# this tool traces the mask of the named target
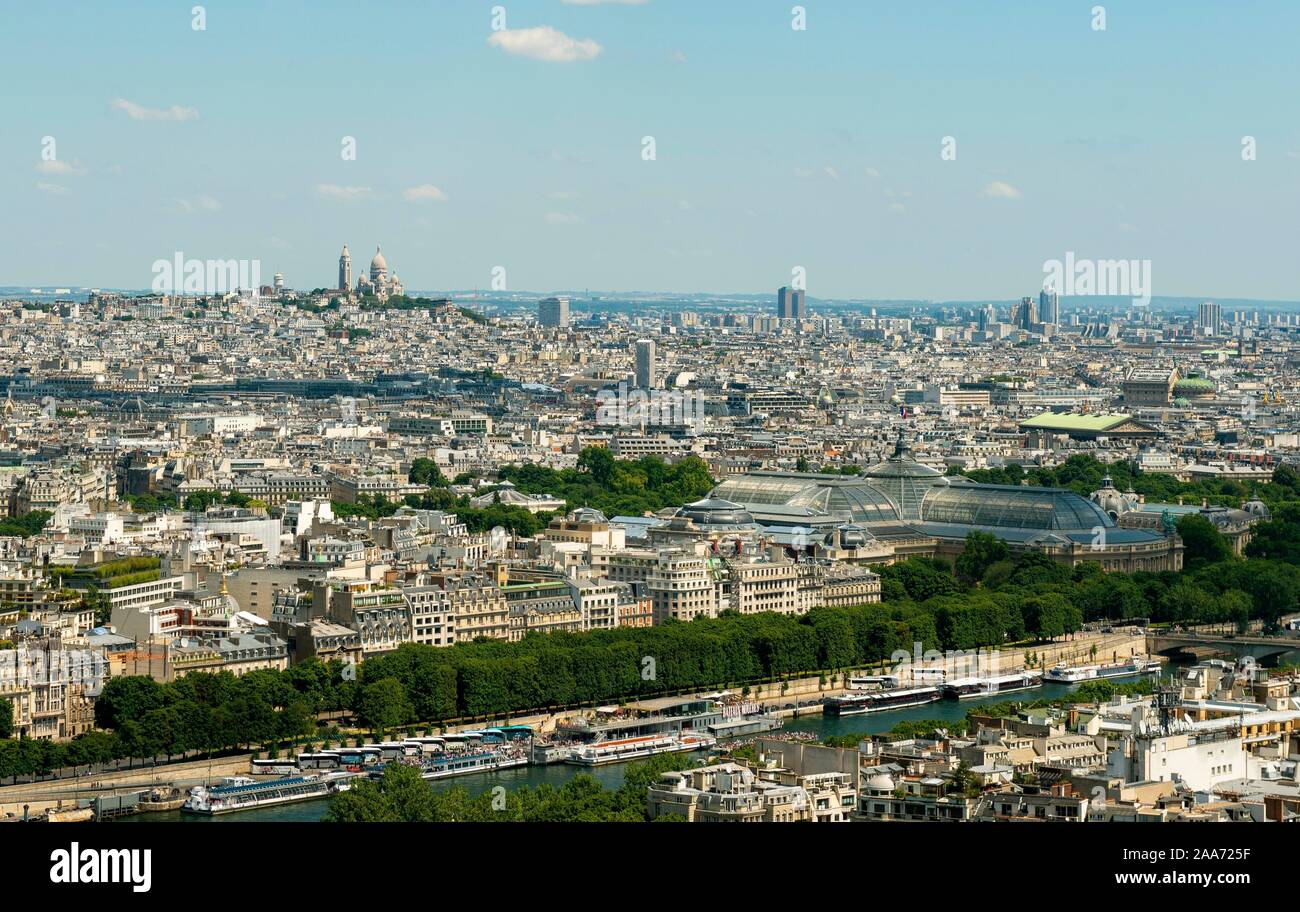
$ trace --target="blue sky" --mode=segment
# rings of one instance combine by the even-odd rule
[[[485,288],[494,266],[505,266],[509,288],[763,292],[789,282],[793,266],[805,268],[810,296],[825,297],[971,299],[1019,297],[1041,286],[1043,261],[1061,257],[1151,259],[1154,294],[1300,299],[1296,262],[1300,220],[1299,5],[1293,2],[1108,2],[1105,32],[1092,29],[1092,1],[806,0],[806,31],[792,30],[790,0],[649,0],[639,3],[503,0],[508,34],[492,32],[493,3],[474,0],[206,2],[206,31],[191,29],[191,1],[41,2],[9,11],[0,74],[6,97],[0,135],[0,283],[147,287],[156,258],[254,258],[298,288],[332,285],[340,246],[349,243],[358,270],[378,244],[410,289]],[[54,137],[58,164],[42,163],[42,139]],[[956,160],[940,160],[942,137],[956,138]],[[1257,140],[1257,160],[1242,161],[1242,136]],[[356,161],[342,160],[342,137],[356,137]],[[641,140],[654,136],[657,160],[643,161]]]

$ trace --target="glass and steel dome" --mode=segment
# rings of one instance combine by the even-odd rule
[[[898,510],[886,494],[876,489],[864,479],[852,476],[771,472],[754,472],[725,480],[714,489],[711,496],[742,504],[751,510],[762,513],[764,505],[798,508],[804,511],[841,517],[854,523],[895,522],[899,519]]]
[[[934,488],[925,496],[921,509],[923,521],[979,527],[1031,530],[1053,530],[1088,532],[1098,527],[1113,528],[1117,524],[1097,504],[1073,492],[1064,489],[980,484],[976,485],[956,485]]]
[[[891,457],[867,469],[863,476],[869,480],[872,487],[883,492],[898,506],[900,515],[904,520],[917,520],[921,518],[921,503],[926,493],[934,486],[947,483],[946,478],[938,470],[915,461],[902,439],[900,438]]]

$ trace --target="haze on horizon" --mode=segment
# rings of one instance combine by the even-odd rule
[[[194,30],[189,3],[166,9],[141,0],[98,6],[53,0],[10,14],[13,39],[0,68],[11,90],[0,153],[5,218],[0,239],[0,284],[148,288],[153,261],[174,256],[260,259],[264,281],[281,271],[292,288],[329,286],[344,242],[362,264],[378,244],[409,289],[488,289],[494,266],[505,266],[509,289],[651,289],[678,293],[765,294],[805,268],[810,298],[966,301],[1011,299],[1041,286],[1043,261],[1065,256],[1151,260],[1155,296],[1296,300],[1294,239],[1300,215],[1300,125],[1282,118],[1300,73],[1292,48],[1300,7],[1277,0],[1242,9],[1208,2],[1106,2],[1106,29],[1094,30],[1089,4],[1008,2],[995,12],[959,2],[806,2],[806,30],[792,29],[791,3],[559,0],[504,4],[507,29],[493,31],[493,4],[399,2],[371,8],[327,0],[207,3],[205,29]],[[943,137],[955,139],[956,159],[941,158]],[[355,161],[340,154],[346,136],[355,139]],[[1242,158],[1246,137],[1254,140],[1255,160]]]

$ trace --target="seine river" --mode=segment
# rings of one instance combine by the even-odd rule
[[[819,738],[855,734],[868,735],[886,732],[899,722],[927,719],[958,721],[964,719],[968,709],[986,700],[943,700],[931,704],[892,711],[845,717],[825,717],[815,708],[805,715],[787,720],[782,730],[810,732]],[[617,788],[624,781],[624,764],[587,768],[564,764],[529,766],[489,773],[474,774],[434,781],[431,786],[440,792],[455,787],[463,787],[472,794],[478,794],[500,785],[506,788],[547,783],[558,786],[580,772],[586,772],[607,788]],[[283,806],[252,810],[212,817],[183,814],[176,812],[139,815],[122,818],[117,822],[186,821],[200,823],[237,823],[267,821],[320,821],[328,808],[328,798]],[[1033,689],[1007,694],[1004,700],[1025,700],[1051,699],[1067,694],[1079,685],[1047,683]],[[1300,651],[1278,657],[1285,663],[1296,663],[1300,656]]]

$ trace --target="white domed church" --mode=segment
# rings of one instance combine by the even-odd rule
[[[392,295],[404,295],[404,287],[394,272],[390,274],[387,262],[378,244],[376,252],[371,261],[368,274],[363,274],[358,277],[356,289],[357,293],[363,296],[372,295],[381,299],[385,299]]]

